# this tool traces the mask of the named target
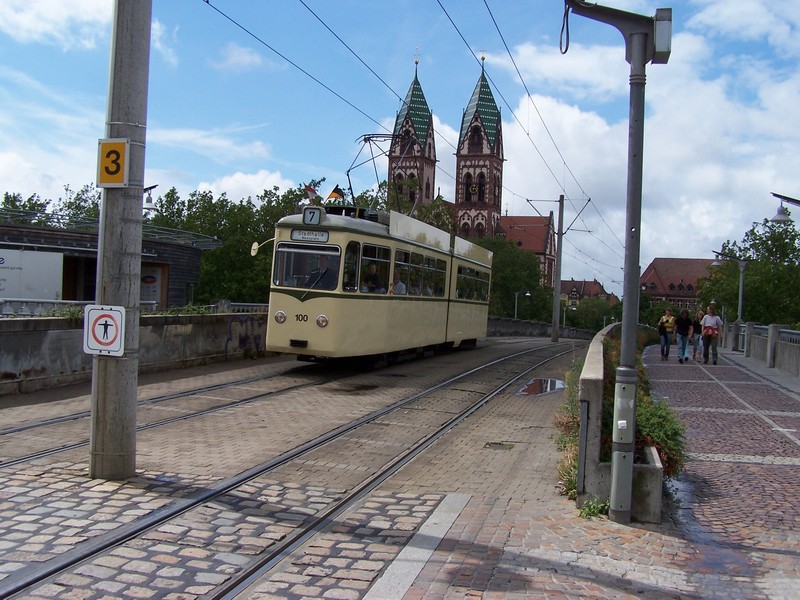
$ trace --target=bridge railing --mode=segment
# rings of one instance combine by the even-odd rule
[[[800,376],[800,331],[791,329],[786,325],[778,324],[762,325],[749,322],[745,323],[733,322],[726,325],[724,343],[726,348],[736,351],[743,352],[746,357],[765,363],[768,368],[774,368],[796,376]]]

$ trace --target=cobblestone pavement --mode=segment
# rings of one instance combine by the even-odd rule
[[[796,506],[800,483],[800,447],[795,429],[800,422],[800,388],[797,378],[777,376],[738,356],[722,352],[719,366],[660,362],[657,349],[644,352],[654,393],[671,404],[686,423],[689,454],[685,471],[665,501],[661,525],[621,525],[604,518],[581,519],[573,503],[558,493],[556,466],[561,456],[556,448],[553,418],[564,401],[563,391],[532,395],[514,389],[441,439],[423,459],[412,462],[353,511],[335,520],[327,534],[293,554],[271,578],[242,595],[251,598],[427,599],[620,598],[796,598],[800,579],[800,514]],[[148,532],[147,547],[134,540],[30,593],[26,598],[200,598],[240,565],[241,557],[256,553],[342,493],[297,482],[253,481],[253,497],[236,496],[208,506],[201,521],[188,520]],[[83,464],[68,462],[21,467],[0,475],[0,582],[22,572],[30,563],[69,552],[74,546],[179,499],[193,489],[212,486],[218,475],[196,468],[158,472],[156,451],[139,477],[123,485],[89,480]],[[567,361],[543,375],[563,379]]]
[[[583,519],[572,504],[556,492],[555,464],[558,458],[551,423],[562,394],[511,398],[492,408],[442,445],[435,457],[406,471],[405,480],[394,480],[401,489],[469,494],[469,501],[404,594],[404,599],[508,598],[797,598],[800,584],[800,515],[796,499],[800,490],[800,446],[794,429],[800,419],[800,380],[764,369],[737,354],[722,353],[719,365],[680,364],[675,360],[661,363],[657,346],[646,350],[644,357],[654,394],[669,401],[687,425],[688,458],[686,468],[666,498],[661,525],[621,525],[604,518]],[[510,450],[488,450],[485,442],[509,440]]]

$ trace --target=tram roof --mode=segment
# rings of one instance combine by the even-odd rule
[[[456,255],[491,266],[492,252],[467,240],[454,236],[447,232],[411,217],[395,211],[385,212],[370,212],[365,209],[349,206],[330,205],[319,207],[325,212],[318,227],[337,228],[373,235],[389,236],[396,239],[402,239],[423,246],[447,252],[452,248]],[[304,222],[302,212],[282,218],[278,223],[283,226],[308,227]]]

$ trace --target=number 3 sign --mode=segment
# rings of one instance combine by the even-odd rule
[[[113,139],[99,139],[98,166],[97,187],[102,188],[128,187],[128,162],[130,140],[122,138]]]

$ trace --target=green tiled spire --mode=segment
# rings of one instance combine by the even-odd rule
[[[481,76],[475,88],[463,117],[459,140],[459,148],[468,133],[468,129],[476,112],[485,130],[490,146],[494,149],[500,127],[500,111],[495,101],[482,67]]]
[[[420,146],[424,147],[429,131],[429,126],[432,116],[415,71],[415,77],[409,89],[406,97],[396,119],[393,134],[400,135],[402,125],[407,115],[412,123]]]

